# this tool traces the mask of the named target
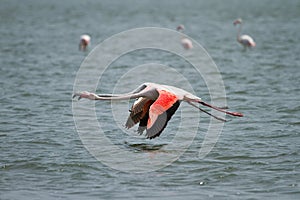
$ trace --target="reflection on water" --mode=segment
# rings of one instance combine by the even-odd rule
[[[133,150],[137,151],[154,152],[161,150],[165,145],[168,145],[166,144],[152,144],[142,143],[130,144],[127,142],[125,142],[126,146],[132,149]]]

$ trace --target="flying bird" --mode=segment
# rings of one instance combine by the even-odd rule
[[[87,92],[79,92],[74,94],[72,98],[78,97],[78,100],[82,98],[93,100],[121,100],[136,99],[129,111],[130,113],[125,125],[125,127],[129,129],[139,122],[139,126],[137,132],[141,135],[146,129],[146,134],[147,138],[152,139],[159,136],[165,128],[168,122],[176,111],[182,101],[186,102],[194,107],[207,114],[221,121],[225,122],[226,120],[222,118],[216,116],[204,110],[196,105],[196,102],[200,104],[224,113],[234,116],[242,117],[243,114],[236,112],[232,112],[228,111],[223,108],[217,107],[209,104],[203,101],[198,97],[182,89],[172,86],[153,83],[144,83],[136,89],[131,92],[123,94],[98,94]]]
[[[239,18],[237,19],[232,23],[236,26],[238,23],[239,25],[239,26],[237,34],[237,41],[243,45],[245,47],[243,48],[251,47],[255,47],[256,45],[256,44],[253,39],[253,38],[248,35],[240,35],[240,34],[242,27],[242,19]]]
[[[81,35],[80,40],[79,46],[79,50],[84,51],[86,51],[88,45],[90,44],[91,38],[89,35],[85,34],[83,35]]]

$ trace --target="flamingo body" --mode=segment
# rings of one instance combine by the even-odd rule
[[[252,38],[248,35],[242,35],[238,38],[238,42],[240,42],[243,46],[254,47],[256,46],[256,44]]]
[[[191,40],[187,38],[183,38],[181,41],[182,45],[185,49],[192,49],[193,47],[193,45]]]
[[[236,116],[242,117],[243,115],[237,112],[231,112],[211,105],[201,100],[201,98],[194,95],[182,89],[173,86],[156,84],[157,83],[144,83],[133,91],[129,93],[123,94],[96,94],[88,92],[81,92],[73,94],[73,98],[77,96],[80,97],[77,99],[86,98],[92,100],[117,100],[136,99],[131,108],[129,116],[124,126],[129,129],[139,122],[139,126],[137,132],[141,135],[146,129],[146,134],[147,138],[152,139],[159,136],[166,127],[168,122],[174,114],[178,108],[181,102],[184,101],[215,118],[222,121],[227,121],[219,117],[213,115],[202,109],[193,103],[198,103],[203,105],[231,115]]]

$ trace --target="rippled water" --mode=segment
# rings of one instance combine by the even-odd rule
[[[0,199],[122,199],[126,198],[169,199],[267,199],[271,198],[286,199],[299,199],[300,164],[299,160],[300,122],[299,116],[300,54],[299,15],[300,2],[295,0],[283,1],[239,1],[235,0],[223,1],[142,1],[39,1],[29,0],[21,3],[14,0],[2,0],[0,10],[1,39],[0,98]],[[86,150],[77,133],[73,119],[71,98],[75,77],[80,65],[89,52],[78,52],[78,38],[83,33],[90,33],[92,37],[92,45],[89,50],[112,35],[128,29],[147,26],[154,26],[174,29],[180,22],[186,26],[185,33],[203,45],[220,70],[226,88],[227,102],[230,108],[245,113],[245,118],[233,119],[226,124],[214,149],[202,160],[197,157],[207,126],[208,117],[201,115],[201,120],[197,135],[191,146],[179,159],[168,166],[153,172],[137,174],[114,170],[98,161]],[[158,59],[163,63],[173,67],[191,81],[196,94],[208,100],[208,91],[199,79],[199,83],[183,61],[167,53],[163,54],[149,50],[122,58],[114,63],[106,82],[101,91],[110,92],[116,83],[118,74],[124,69]],[[144,151],[156,150],[169,143],[179,118],[174,116],[160,138],[150,141],[123,133],[123,129],[112,123],[109,105],[96,103],[102,124],[110,129],[109,136],[119,147],[139,154]],[[236,30],[231,21],[241,16],[244,20],[243,32],[253,36],[257,44],[255,49],[245,51],[235,42]]]

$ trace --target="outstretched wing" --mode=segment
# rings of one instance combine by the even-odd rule
[[[149,118],[149,110],[150,104],[145,115],[141,118],[138,129],[137,128],[137,132],[141,135],[147,127],[147,123]]]
[[[177,96],[172,93],[169,92],[164,90],[160,90],[159,92],[159,96],[155,102],[151,105],[149,111],[149,115],[147,125],[147,134],[146,132],[147,138],[148,138],[152,139],[159,136],[162,132],[171,118],[178,108],[180,104],[180,102],[177,97]]]
[[[125,127],[129,129],[139,122],[145,117],[148,112],[149,108],[154,101],[144,97],[141,97],[137,99],[132,106],[132,107],[130,110],[130,114],[125,125]]]

